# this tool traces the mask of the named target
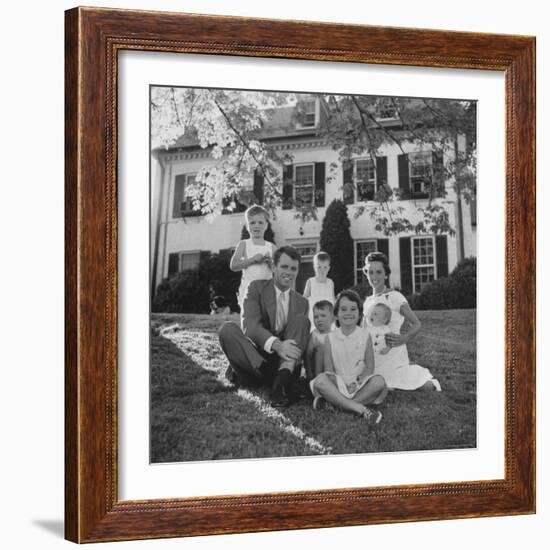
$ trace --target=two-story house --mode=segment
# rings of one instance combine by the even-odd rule
[[[362,271],[365,255],[377,249],[388,256],[392,272],[390,283],[406,294],[419,291],[426,283],[448,274],[461,258],[476,255],[475,208],[456,196],[452,179],[443,177],[437,165],[443,160],[427,146],[421,148],[412,141],[383,145],[377,152],[376,160],[367,154],[353,158],[343,165],[338,155],[317,132],[323,112],[318,100],[313,99],[306,107],[306,114],[297,124],[292,115],[293,107],[277,108],[261,139],[283,156],[288,155],[293,162],[282,166],[283,204],[275,213],[272,223],[277,245],[292,244],[302,255],[302,267],[295,287],[301,292],[306,279],[313,274],[312,257],[318,251],[321,225],[327,206],[335,199],[341,199],[347,204],[354,247],[355,284],[365,280]],[[160,149],[153,152],[153,194],[151,257],[153,289],[166,277],[176,272],[198,266],[201,250],[214,252],[235,247],[240,238],[244,219],[244,206],[240,205],[232,212],[226,211],[211,222],[192,208],[192,202],[186,195],[186,187],[192,182],[200,169],[214,162],[208,149],[202,149],[191,139],[183,136],[168,149]],[[403,215],[413,221],[418,218],[417,207],[428,204],[431,181],[442,191],[439,198],[432,198],[448,210],[450,225],[457,230],[454,235],[402,233],[388,237],[375,229],[375,223],[368,214],[380,185],[386,184],[399,192],[399,206],[403,208]],[[288,198],[308,201],[317,207],[318,221],[313,220],[303,223],[289,204]],[[263,196],[263,178],[256,173],[250,180],[249,186],[260,204]],[[392,112],[380,122],[392,124]],[[359,208],[363,213],[356,217]]]

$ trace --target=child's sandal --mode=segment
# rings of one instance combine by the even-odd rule
[[[365,407],[365,409],[361,415],[362,418],[366,420],[369,424],[375,425],[379,423],[380,422],[382,418],[382,414],[379,410],[371,409],[367,407]]]

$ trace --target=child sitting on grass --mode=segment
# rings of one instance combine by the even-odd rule
[[[323,347],[325,343],[327,335],[331,332],[334,318],[333,315],[333,304],[327,300],[320,300],[313,305],[313,317],[314,329],[310,334],[305,356],[305,367],[308,380],[312,380],[323,371]]]
[[[387,394],[386,384],[383,377],[374,373],[374,355],[371,336],[368,331],[360,326],[363,310],[363,304],[358,294],[351,290],[344,290],[338,295],[334,307],[337,328],[328,334],[324,347],[323,372],[319,374],[309,383],[314,397],[313,408],[317,410],[325,401],[346,411],[355,413],[374,425],[380,422],[382,416],[380,411],[372,409],[370,405],[381,403]]]

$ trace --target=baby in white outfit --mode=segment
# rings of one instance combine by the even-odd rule
[[[391,319],[392,312],[390,307],[382,303],[378,303],[372,307],[369,313],[369,331],[371,335],[375,356],[380,354],[385,355],[392,349],[386,344],[385,337],[390,331],[389,323]]]

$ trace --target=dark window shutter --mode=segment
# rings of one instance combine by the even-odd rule
[[[293,204],[293,179],[294,175],[293,164],[283,166],[283,200],[282,209],[291,209]]]
[[[445,195],[445,178],[443,158],[443,151],[432,151],[432,165],[433,173],[432,192],[432,196],[441,197]]]
[[[170,253],[169,255],[168,268],[168,276],[170,276],[178,272],[179,268],[179,253]]]
[[[343,166],[343,200],[344,204],[353,204],[355,201],[354,193],[353,170],[353,161],[344,161]]]
[[[377,251],[383,253],[389,261],[389,239],[385,238],[381,239],[377,239]]]
[[[260,205],[263,205],[264,193],[264,177],[262,173],[257,170],[254,172],[253,189],[253,193],[255,198],[255,202]]]
[[[376,186],[378,191],[383,185],[385,185],[388,183],[387,174],[387,156],[380,156],[376,158]]]
[[[325,162],[320,162],[315,164],[314,173],[314,181],[315,187],[314,202],[315,206],[321,207],[325,206]]]
[[[411,241],[410,237],[399,237],[400,260],[401,280],[401,292],[406,296],[412,292],[412,269],[411,246]]]
[[[238,195],[236,192],[233,196],[229,197],[224,197],[222,200],[223,209],[222,207],[222,214],[230,214],[244,212],[247,208],[245,203],[239,201]],[[229,210],[229,205],[234,201],[236,206],[231,210]],[[194,211],[192,215],[196,215]],[[199,216],[202,212],[198,212]]]
[[[181,205],[184,197],[185,179],[185,175],[177,175],[175,178],[174,193],[173,205],[173,209],[172,218],[182,218]]]
[[[443,235],[438,235],[440,236],[436,236],[436,249],[437,271],[437,278],[446,277],[448,276],[448,265],[447,242],[447,236]]]
[[[236,207],[234,211],[234,213],[242,213],[242,212],[246,211],[247,207],[246,203],[240,201],[237,195],[236,198]],[[245,200],[247,199],[242,199]]]
[[[409,165],[408,154],[399,154],[398,157],[398,177],[400,192],[400,198],[404,200],[410,198],[410,186]]]

